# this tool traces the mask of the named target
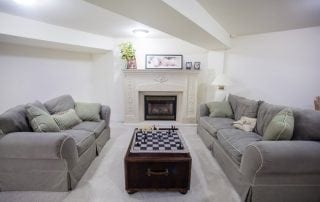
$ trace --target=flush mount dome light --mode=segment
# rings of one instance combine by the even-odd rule
[[[35,4],[36,0],[12,0],[18,4],[26,6],[31,6]]]
[[[139,37],[146,37],[148,35],[149,31],[145,29],[135,29],[131,32],[133,32],[134,36]]]

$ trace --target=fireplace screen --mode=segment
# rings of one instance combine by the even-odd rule
[[[177,96],[150,96],[146,95],[144,96],[145,102],[145,120],[176,120],[176,110]]]

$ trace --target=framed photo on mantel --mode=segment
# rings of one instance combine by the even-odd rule
[[[182,55],[168,54],[146,54],[145,59],[145,68],[148,69],[182,69],[183,65],[183,57]]]

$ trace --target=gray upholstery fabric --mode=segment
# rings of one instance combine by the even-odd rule
[[[247,132],[237,129],[221,129],[223,130],[219,130],[217,134],[217,138],[219,142],[221,145],[234,161],[240,166],[241,158],[246,147],[252,143],[256,142],[261,140],[261,136],[260,136],[255,133],[251,132]]]
[[[48,110],[46,108],[40,101],[37,100],[32,103],[26,104],[29,105],[37,107],[46,112],[49,114],[50,114]]]
[[[97,145],[93,144],[81,155],[77,164],[73,169],[69,171],[70,185],[69,189],[74,189],[79,181],[86,171],[91,164],[94,159],[95,159],[96,155],[96,146]]]
[[[96,151],[97,155],[99,155],[102,149],[106,143],[110,138],[110,127],[107,127],[107,128],[103,130],[99,136],[98,138],[97,136],[95,143],[96,141]]]
[[[204,116],[206,117],[200,117],[200,120],[199,125],[208,131],[212,136],[216,136],[217,131],[221,129],[234,128],[232,125],[232,124],[234,121],[233,119],[227,118],[215,118]]]
[[[70,95],[63,95],[56,98],[50,100],[44,103],[44,104],[46,108],[50,113],[50,114],[54,114],[56,113],[65,111],[69,109],[74,109],[75,107],[75,103],[73,99]]]
[[[263,102],[260,106],[258,111],[257,118],[257,123],[256,132],[262,136],[263,136],[264,133],[270,122],[276,114],[278,114],[281,110],[285,108],[284,106],[281,106],[269,104],[265,102]]]
[[[70,130],[53,133],[39,133],[33,132],[28,122],[26,114],[25,105],[20,105],[0,115],[0,129],[4,134],[0,133],[0,191],[67,191],[74,188],[96,156],[101,150],[110,137],[110,130],[109,126],[111,109],[107,106],[103,106],[99,114],[103,120],[93,127],[87,126],[83,127],[94,132],[85,131],[85,129],[77,130]],[[46,102],[45,106],[51,114],[53,113],[74,109],[74,102],[71,96],[65,95]],[[30,104],[43,109],[43,105],[38,101]]]
[[[76,130],[67,130],[63,132],[70,137],[71,137],[75,140],[78,152],[78,155],[81,156],[83,152],[85,152],[93,143],[94,145],[95,139],[95,135],[94,137],[93,132],[88,131]]]
[[[244,153],[244,159],[246,159],[241,166],[241,170],[244,174],[249,172],[254,174],[256,178],[263,175],[268,175],[281,174],[286,173],[287,175],[292,174],[309,174],[320,173],[320,142],[310,141],[262,141],[251,144],[248,148]],[[318,183],[320,186],[320,181]]]
[[[247,181],[247,179],[243,177],[239,170],[239,166],[230,156],[221,145],[218,140],[214,137],[214,145],[212,153],[215,158],[230,181],[236,190],[239,194],[243,202],[246,198],[246,197],[251,185],[251,182]]]
[[[61,191],[68,191],[68,170],[65,161],[62,159],[22,159],[0,158],[0,177],[1,181],[0,186],[0,191]],[[22,198],[20,201],[24,201]]]
[[[17,106],[8,110],[2,114],[0,116],[0,128],[5,134],[13,132],[28,132],[32,131],[32,130],[28,122],[28,120],[26,114],[25,105],[20,105],[18,106]]]
[[[95,138],[98,138],[103,130],[106,128],[106,122],[103,120],[99,122],[87,121],[85,121],[79,124],[72,128],[74,130],[83,130],[93,132],[95,136]]]
[[[32,132],[18,132],[12,133],[6,135],[0,139],[0,158],[9,158],[32,159],[61,159],[64,154],[60,152],[63,151],[64,144],[69,137],[65,135],[58,133],[45,133],[47,134]]]
[[[308,110],[296,109],[292,112],[294,112],[294,116],[295,122],[294,126],[293,139],[296,140],[320,140],[320,112],[318,111]]]
[[[198,124],[197,129],[197,133],[200,137],[202,140],[202,141],[207,148],[208,148],[211,152],[213,148],[213,143],[214,139],[212,135],[205,129]]]
[[[107,126],[109,126],[110,123],[111,109],[110,107],[106,105],[102,105],[101,108],[101,110],[100,115],[103,120],[105,120]]]
[[[225,140],[225,146],[221,142],[222,138],[219,134],[225,132],[225,137],[233,133],[229,132],[235,129],[221,129],[216,137],[210,136],[206,126],[212,133],[213,129],[209,127],[209,121],[203,122],[204,116],[208,116],[208,110],[204,105],[200,106],[202,110],[197,130],[199,135],[205,144],[212,152],[215,158],[234,187],[241,197],[242,201],[251,202],[281,202],[285,201],[296,202],[305,201],[316,202],[320,201],[320,155],[320,142],[312,141],[259,141],[262,137],[256,133],[254,142],[250,143],[252,136],[246,136],[243,138],[249,138],[248,143],[244,143],[238,144],[237,139],[239,135],[234,135],[235,139],[231,140],[237,144],[231,144]],[[293,139],[307,139],[318,140],[319,130],[319,116],[318,112],[306,110],[294,110],[295,126]],[[257,118],[257,125],[256,129],[262,136],[270,121],[274,116],[285,107],[262,103],[259,108]],[[242,158],[236,155],[237,160],[241,159],[240,165],[229,152],[238,150],[242,152]],[[248,144],[244,149],[238,146]],[[234,101],[231,96],[230,105]],[[227,145],[232,149],[227,149]],[[208,123],[207,125],[202,123]]]
[[[199,117],[205,116],[209,116],[210,112],[208,106],[205,104],[201,104],[199,107]]]
[[[228,98],[228,100],[231,106],[234,113],[234,116],[235,120],[238,120],[242,117],[240,116],[244,116],[252,118],[256,118],[257,116],[258,109],[260,104],[260,102],[254,100],[250,100],[246,98],[230,94]]]

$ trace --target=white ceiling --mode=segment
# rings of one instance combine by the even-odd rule
[[[320,26],[320,0],[187,0],[84,0],[37,0],[36,6],[21,6],[17,4],[12,0],[0,0],[0,12],[4,12],[10,14],[28,18],[56,25],[92,33],[111,37],[122,38],[132,37],[132,30],[135,28],[147,28],[150,32],[148,37],[157,38],[169,38],[174,36],[207,49],[216,49],[221,48],[221,43],[217,40],[217,36],[211,33],[196,22],[195,17],[205,21],[208,27],[213,26],[211,22],[214,20],[224,28],[227,32],[233,36],[237,36],[278,31],[302,28],[314,26]],[[190,18],[179,11],[180,7],[185,9],[189,5],[194,5],[195,2],[201,7],[204,13],[199,13],[191,14],[194,18]],[[174,2],[179,8],[174,8],[168,4],[168,2]]]
[[[37,0],[37,3],[33,6],[25,6],[19,5],[12,0],[0,0],[0,12],[3,12],[44,22],[56,25],[70,28],[101,35],[119,38],[123,38],[132,37],[132,30],[136,28],[146,28],[150,31],[148,37],[155,38],[170,38],[171,36],[163,32],[157,30],[125,17],[81,0]]]
[[[199,3],[207,10],[209,14],[221,24],[225,29],[228,32],[233,36],[245,35],[270,32],[287,30],[296,29],[314,26],[320,26],[320,0],[198,0]]]

